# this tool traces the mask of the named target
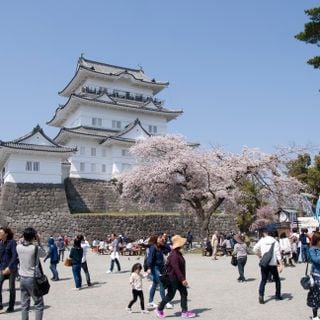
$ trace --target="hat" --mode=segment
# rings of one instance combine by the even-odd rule
[[[179,235],[176,235],[171,238],[173,239],[171,239],[173,244],[172,247],[174,249],[181,247],[183,247],[186,242],[186,238],[184,238]]]
[[[240,234],[236,234],[234,237],[234,239],[237,243],[241,243],[240,244],[244,242],[243,239],[243,238]]]

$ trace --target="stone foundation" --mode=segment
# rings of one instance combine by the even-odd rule
[[[126,234],[130,239],[135,239],[159,232],[165,232],[169,234],[178,234],[185,235],[188,230],[192,230],[194,237],[198,239],[200,234],[199,224],[195,216],[190,214],[180,215],[157,214],[143,215],[127,215],[123,213],[117,216],[104,214],[99,215],[79,214],[74,215],[69,212],[94,212],[119,211],[120,201],[118,196],[110,183],[101,181],[82,181],[75,181],[78,179],[68,179],[65,184],[21,184],[7,183],[1,187],[0,196],[0,225],[8,225],[13,228],[16,234],[20,235],[25,227],[31,226],[38,230],[44,239],[50,235],[57,236],[66,234],[73,238],[78,232],[87,235],[88,239],[99,238],[104,238],[113,231],[119,234]],[[211,234],[215,231],[228,232],[238,230],[234,216],[220,214],[212,217],[209,229]]]

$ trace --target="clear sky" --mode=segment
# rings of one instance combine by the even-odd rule
[[[271,151],[275,145],[286,145],[292,142],[300,144],[312,143],[319,146],[320,98],[320,72],[305,64],[308,58],[319,53],[319,48],[294,40],[294,35],[300,31],[307,20],[304,9],[319,6],[319,1],[283,0],[258,1],[254,0],[233,1],[201,0],[170,0],[152,1],[148,0],[36,1],[2,1],[0,11],[0,62],[1,66],[0,89],[1,128],[0,139],[7,140],[16,138],[30,131],[38,122],[52,138],[58,131],[45,124],[53,115],[58,105],[66,100],[57,94],[73,76],[78,58],[83,51],[85,58],[128,67],[143,66],[145,73],[157,79],[170,81],[170,87],[159,94],[169,108],[184,108],[184,116],[170,123],[170,131],[182,133],[190,140],[199,142],[205,145],[218,145],[237,152],[245,145]]]

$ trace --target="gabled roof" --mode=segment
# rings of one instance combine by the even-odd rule
[[[161,114],[165,116],[170,120],[175,118],[184,112],[181,110],[171,110],[164,108],[159,107],[155,108],[146,106],[151,103],[146,103],[142,106],[125,104],[119,101],[118,102],[113,100],[112,102],[107,101],[103,100],[99,100],[97,97],[91,98],[82,95],[72,94],[64,105],[60,106],[56,109],[55,113],[51,120],[46,123],[49,125],[61,127],[62,123],[57,120],[58,114],[65,111],[72,102],[76,100],[80,102],[86,103],[90,102],[96,104],[100,104],[105,106],[107,105],[113,108],[119,108],[123,109],[148,112],[156,114]]]
[[[60,145],[47,136],[38,124],[31,132],[17,139],[10,141],[0,141],[0,147],[4,148],[24,150],[37,151],[45,152],[66,153],[72,153],[77,151],[77,148],[72,148]],[[39,134],[42,138],[38,141],[42,143],[36,143],[32,138]]]
[[[169,85],[169,82],[157,81],[155,79],[151,79],[145,75],[142,69],[127,68],[95,61],[86,59],[84,57],[80,57],[78,61],[77,68],[75,75],[65,87],[65,88],[58,93],[63,96],[68,96],[73,93],[75,89],[72,85],[78,82],[83,83],[87,77],[103,76],[106,78],[112,78],[131,77],[135,81],[136,81],[142,85],[145,85],[153,89],[154,94],[158,93],[158,92]],[[84,78],[81,81],[80,78]],[[77,88],[79,85],[77,83]]]
[[[141,123],[139,119],[137,118],[135,121],[130,124],[126,126],[124,130],[114,135],[107,137],[100,142],[100,144],[102,144],[109,140],[115,140],[129,142],[134,142],[137,140],[129,137],[126,137],[126,133],[127,134],[131,131],[138,126],[146,136],[150,137],[151,136],[149,132],[145,130]]]

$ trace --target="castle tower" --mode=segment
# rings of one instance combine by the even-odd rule
[[[146,76],[142,69],[131,69],[93,61],[80,56],[75,74],[71,80],[59,94],[64,97],[68,98],[65,104],[58,107],[52,119],[46,124],[56,127],[60,127],[60,131],[54,139],[56,143],[71,147],[77,147],[78,151],[68,159],[71,164],[70,177],[103,180],[108,180],[132,166],[135,160],[127,150],[139,139],[145,139],[152,135],[167,134],[167,123],[182,114],[182,110],[171,110],[164,107],[164,103],[155,96],[168,86],[168,82],[157,81]]]

